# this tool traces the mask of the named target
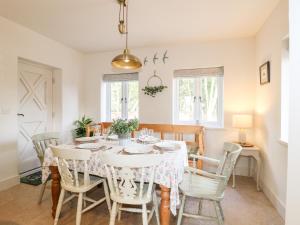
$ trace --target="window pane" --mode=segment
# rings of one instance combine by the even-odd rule
[[[122,106],[121,102],[122,94],[122,82],[112,82],[111,84],[110,82],[111,88],[110,94],[111,102],[111,120],[115,119],[123,117],[122,116]]]
[[[129,82],[128,83],[128,119],[138,118],[139,106],[138,96],[139,94],[139,88],[138,81],[131,81]]]
[[[204,78],[200,78],[200,86],[201,100],[200,104],[201,116],[201,120],[205,122],[217,122],[218,120],[218,114],[217,116],[218,110],[218,78],[216,77],[202,77]]]
[[[195,83],[196,83],[194,78],[181,78],[178,82],[178,87],[179,91],[178,95],[179,113],[179,120],[182,121],[189,121],[194,120],[194,114],[195,106],[194,102],[195,90]]]

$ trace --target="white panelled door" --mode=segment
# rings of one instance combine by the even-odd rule
[[[34,169],[40,166],[40,163],[32,144],[31,136],[35,134],[52,130],[52,79],[53,73],[51,69],[46,68],[36,65],[23,62],[19,62],[18,69],[18,98],[19,102],[18,119],[18,125],[19,129],[18,140],[19,170],[20,174]]]

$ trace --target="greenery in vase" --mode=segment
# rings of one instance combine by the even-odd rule
[[[155,97],[157,93],[162,92],[166,87],[167,89],[167,86],[161,85],[157,86],[146,86],[141,90],[145,92],[143,93],[146,95],[152,96],[150,97]]]
[[[86,135],[86,126],[92,123],[93,122],[91,118],[89,118],[84,115],[81,119],[75,121],[74,124],[76,126],[76,130],[75,128],[74,132],[76,138],[82,137],[85,137]]]
[[[140,122],[136,119],[132,119],[128,120],[124,119],[116,119],[118,120],[114,120],[110,128],[110,134],[115,134],[119,136],[123,136],[128,135],[132,132],[138,129],[139,123]]]

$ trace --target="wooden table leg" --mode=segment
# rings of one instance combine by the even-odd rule
[[[55,218],[55,215],[58,202],[60,193],[60,175],[57,166],[50,166],[52,182],[51,190],[52,192],[52,217]]]
[[[163,225],[170,225],[170,188],[168,188],[162,185],[160,185],[161,193],[161,197],[160,214],[160,224]]]

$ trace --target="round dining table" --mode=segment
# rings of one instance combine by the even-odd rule
[[[173,143],[178,148],[170,150],[157,149],[152,143],[153,151],[145,154],[161,154],[162,160],[160,164],[156,170],[154,182],[159,186],[161,199],[160,206],[160,215],[161,225],[169,225],[171,214],[175,216],[177,206],[180,204],[178,184],[182,181],[185,167],[188,166],[187,149],[186,143],[183,141],[174,141],[170,140],[165,142]],[[44,160],[42,168],[42,181],[45,182],[50,174],[52,179],[51,187],[52,197],[52,216],[54,217],[60,193],[60,177],[55,158],[52,153],[51,148],[46,148],[44,156]],[[92,150],[92,155],[88,165],[90,174],[102,177],[106,177],[106,172],[103,164],[101,161],[101,151],[109,151],[115,154],[129,154],[124,151],[124,147],[118,145],[118,142],[114,141],[100,140],[101,148]],[[78,148],[77,144],[64,144],[64,148]],[[134,145],[143,147],[143,145],[132,141],[133,146]]]

